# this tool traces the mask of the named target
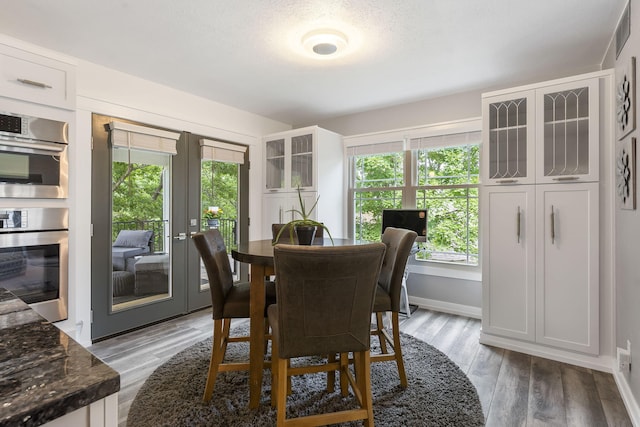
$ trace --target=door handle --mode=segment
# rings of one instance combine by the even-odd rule
[[[179,233],[177,236],[173,236],[174,241],[175,240],[178,240],[183,241],[181,240],[186,240],[186,233],[182,232],[183,233]]]
[[[554,207],[555,206],[551,205],[551,214],[550,219],[551,243],[554,244],[555,242],[555,218]]]
[[[521,211],[520,206],[518,206],[517,211],[516,223],[517,231],[517,243],[520,243],[521,231]]]

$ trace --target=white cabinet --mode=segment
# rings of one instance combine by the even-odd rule
[[[535,337],[535,270],[536,266],[535,217],[535,189],[532,184],[522,186],[486,187],[481,188],[481,216],[483,220],[482,237],[483,309],[483,332],[497,334],[503,336],[533,341]]]
[[[270,224],[275,223],[285,223],[301,217],[292,210],[300,210],[300,202],[297,192],[291,193],[279,192],[281,193],[266,194],[263,199],[263,205],[265,224],[269,224],[269,230],[271,229]],[[316,200],[317,192],[302,191],[301,196],[307,210],[311,209]],[[315,208],[310,217],[315,220],[318,218],[318,207]]]
[[[501,184],[526,184],[535,182],[535,170],[534,166],[535,152],[535,90],[529,90],[482,98],[483,121],[483,138],[481,178],[484,185]]]
[[[590,182],[597,181],[599,177],[598,153],[599,133],[599,80],[593,78],[574,82],[548,86],[536,91],[536,126],[536,183],[575,182],[579,181]]]
[[[482,342],[493,343],[492,336],[529,343],[543,347],[547,353],[553,348],[594,355],[599,353],[599,155],[599,142],[604,138],[600,125],[600,77],[578,77],[483,95],[483,154],[481,164],[481,221],[483,296]]]
[[[597,354],[599,350],[599,284],[599,236],[598,183],[581,183],[579,184],[549,185],[536,186],[537,231],[536,236],[536,342],[586,353]]]
[[[598,180],[599,106],[599,78],[592,78],[555,84],[543,84],[540,88],[483,96],[483,159],[482,184],[490,185],[575,182],[579,181],[590,182]]]
[[[316,126],[302,128],[264,136],[264,184],[262,226],[264,238],[271,238],[271,223],[285,223],[295,218],[290,210],[299,208],[299,203],[297,189],[300,188],[308,211],[318,199],[318,203],[311,217],[324,223],[329,229],[333,237],[343,237],[345,211],[344,206],[344,151],[341,135]]]
[[[75,109],[76,94],[75,85],[75,66],[59,61],[9,46],[0,44],[0,95],[5,97],[72,110]]]

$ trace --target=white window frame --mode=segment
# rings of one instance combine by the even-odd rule
[[[417,180],[413,157],[409,142],[411,139],[435,137],[463,133],[482,131],[482,122],[480,117],[409,128],[398,129],[367,134],[348,136],[344,138],[345,156],[348,160],[349,173],[348,190],[348,232],[350,236],[354,237],[354,197],[355,197],[352,156],[360,154],[371,154],[389,152],[388,147],[401,141],[405,158],[405,181],[402,187],[404,208],[415,208],[416,202],[415,197]],[[411,272],[421,274],[470,280],[481,281],[481,262],[479,258],[478,265],[459,264],[424,260],[419,261],[411,259],[407,269]],[[376,191],[380,189],[371,188],[366,190]]]

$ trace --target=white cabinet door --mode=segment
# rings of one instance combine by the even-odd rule
[[[484,97],[482,101],[483,121],[482,166],[481,170],[482,184],[487,185],[520,184],[535,183],[535,91],[527,90],[508,94]]]
[[[75,69],[73,65],[4,45],[0,44],[0,95],[3,96],[71,110],[75,109],[76,96],[75,79]]]
[[[536,135],[536,183],[581,182],[593,182],[598,180],[599,174],[598,154],[599,134],[599,79],[595,78],[545,87],[536,91],[537,122]]]
[[[277,193],[263,195],[263,216],[262,214],[263,239],[271,238],[271,225],[275,223],[282,224],[302,217],[292,210],[300,210],[300,202],[297,192],[281,193]],[[302,199],[308,212],[312,208],[316,200],[317,192],[301,192]],[[311,219],[317,219],[317,207],[310,216]]]
[[[482,232],[483,306],[483,332],[532,341],[535,339],[535,190],[533,185],[502,187],[483,187],[481,210]]]
[[[316,191],[317,164],[316,151],[318,130],[314,127],[297,130],[284,132],[267,136],[263,139],[265,146],[265,189],[267,193],[295,191],[299,188],[305,191]]]
[[[575,184],[549,185],[537,186],[536,194],[537,206],[537,240],[536,244],[537,260],[536,283],[536,328],[537,342],[586,353],[597,354],[599,350],[599,257],[598,253],[599,239],[598,183],[579,183]]]

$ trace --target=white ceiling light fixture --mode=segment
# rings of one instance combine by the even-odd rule
[[[348,45],[348,40],[346,35],[340,31],[328,29],[321,29],[308,32],[302,38],[302,45],[306,53],[318,58],[331,58],[336,57],[344,52]]]

